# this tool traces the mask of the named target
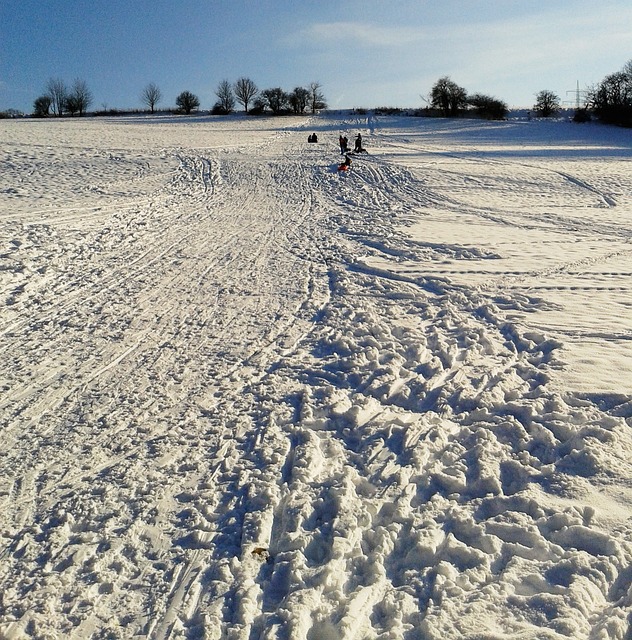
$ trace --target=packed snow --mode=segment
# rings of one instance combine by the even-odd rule
[[[497,123],[332,113],[296,118],[145,117],[0,121],[0,390],[0,638],[7,639],[450,640],[630,640],[632,633],[632,130],[515,118]],[[339,172],[338,135],[360,133],[369,154],[354,156],[350,172]]]

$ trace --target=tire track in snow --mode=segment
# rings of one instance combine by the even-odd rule
[[[244,261],[248,262],[253,255],[257,261],[259,256],[263,256],[269,247],[265,244],[256,248],[255,252],[249,255],[248,244],[241,242],[240,237],[252,230],[257,228],[257,222],[252,220],[250,227],[246,226],[239,227],[232,225],[226,225],[232,235],[226,236],[220,239],[221,243],[228,241],[229,245],[237,250],[230,250],[228,254],[228,260],[217,261],[206,265],[204,270],[198,279],[198,285],[202,282],[207,275],[214,270],[221,280],[225,281],[227,277],[234,265],[239,265],[240,261]],[[77,474],[64,478],[64,490],[71,494],[82,486],[85,481]],[[127,446],[125,455],[118,460],[122,461],[127,460],[133,460],[143,449],[145,445],[141,444],[131,447]],[[243,207],[247,211],[252,209],[254,204],[261,201],[259,196],[255,197],[256,189],[250,191],[243,191],[251,194],[251,201],[242,203]],[[178,337],[180,347],[187,350],[196,340],[196,334],[192,333],[186,340],[186,342],[182,342],[182,336]],[[139,276],[147,275],[145,267],[148,263],[145,261],[138,261],[134,266],[137,270]],[[124,374],[123,369],[118,366],[115,372],[111,367],[112,362],[105,367],[109,373],[114,373],[116,377],[121,378]],[[229,310],[230,315],[227,317],[225,326],[227,331],[230,323],[238,317]],[[231,210],[226,210],[226,214],[232,215],[234,212],[233,206],[240,206],[238,201],[233,200],[230,202]],[[152,262],[158,265],[164,263],[164,258],[168,254],[163,254],[162,260],[157,256],[153,257]],[[196,205],[201,212],[207,207],[203,200],[198,199],[199,205]],[[248,279],[240,276],[239,272],[231,276],[239,281]],[[126,369],[134,371],[134,364],[131,360],[126,366]],[[180,277],[172,282],[179,285],[183,282]],[[111,468],[116,468],[116,460],[111,460]],[[119,365],[125,361],[117,355]],[[186,325],[186,318],[184,318],[184,322],[180,324],[180,328]],[[161,435],[161,431],[156,431],[156,435],[158,439]],[[113,286],[109,292],[116,292],[116,287]],[[304,307],[306,303],[304,299],[299,306]],[[203,171],[200,175],[203,182],[205,179]],[[122,355],[132,355],[129,350]],[[112,438],[112,428],[107,438]],[[196,257],[204,254],[193,252]],[[92,442],[96,445],[99,443],[92,438]],[[99,446],[103,447],[106,443],[102,441]],[[270,337],[270,344],[274,341],[274,337]],[[101,467],[102,471],[107,470],[107,467]],[[204,187],[204,191],[208,194],[208,189]],[[186,202],[186,196],[180,198]],[[255,312],[261,309],[255,306]],[[105,369],[101,369],[101,374],[105,373]],[[116,413],[112,418],[116,421]],[[260,261],[259,266],[265,266]],[[35,445],[32,450],[38,450]],[[195,292],[196,288],[194,286],[192,292]],[[188,237],[192,235],[189,230]],[[185,275],[190,278],[190,273]],[[133,360],[138,362],[138,357]],[[217,337],[221,341],[221,335]],[[216,198],[218,194],[213,194]],[[171,310],[176,310],[173,306]],[[19,474],[19,469],[15,471]],[[163,436],[166,432],[162,431]],[[106,383],[109,386],[111,382]],[[169,307],[164,310],[168,311]],[[182,250],[181,246],[178,250]]]
[[[240,382],[240,386],[245,385],[242,392],[246,400],[253,391],[248,391],[249,386],[263,384],[256,379],[262,374],[255,374],[254,371],[265,371],[265,362],[270,362],[275,356],[280,344],[286,353],[288,346],[285,339],[280,341],[278,337],[289,331],[295,332],[291,326],[297,322],[293,319],[289,326],[277,328],[274,335],[266,340],[267,346],[247,358],[245,362],[247,368],[251,364],[254,377],[250,381],[247,377]],[[177,595],[168,605],[166,617],[162,621],[157,622],[152,633],[157,638],[170,637],[170,626],[174,617],[174,611],[178,611],[182,608],[184,601],[190,602],[189,593],[194,592],[200,589],[199,581],[194,579],[184,586],[178,578],[171,588],[172,592]],[[246,456],[251,455],[256,446],[255,442],[265,437],[262,431],[251,437],[241,430],[233,434],[233,429],[229,428],[222,437],[223,444],[218,450],[216,454],[218,460],[227,459],[235,459],[236,454],[234,445],[240,442],[242,435],[246,439],[243,445]],[[240,415],[247,416],[252,410],[252,401],[245,407],[241,406],[245,400],[238,401],[228,399],[228,405],[220,396],[220,400],[206,406],[204,410],[209,419],[215,420],[215,416],[232,415]],[[215,463],[211,476],[213,482],[217,482],[220,486],[227,483],[239,483],[238,479],[231,480],[227,479],[222,480],[227,472],[232,473],[231,469],[225,469],[224,463]],[[303,210],[293,224],[297,230],[307,216],[313,216],[315,212],[311,208],[311,204],[305,205],[304,203],[300,205]],[[293,227],[284,225],[284,236],[291,238],[293,246],[300,238],[296,231],[288,233]],[[200,533],[196,538],[196,545],[201,544],[206,547],[209,537],[207,533]],[[292,188],[296,188],[297,179],[296,172],[294,171],[283,180],[292,179]],[[278,236],[272,235],[269,241],[275,244],[282,242],[283,245],[287,244],[287,240],[283,240]],[[313,305],[306,299],[300,303],[299,308],[308,311]],[[306,290],[304,295],[314,296],[316,292],[311,286]],[[240,489],[231,489],[227,495],[242,495]],[[264,246],[265,250],[257,253],[263,256],[270,253],[270,246]],[[293,260],[299,259],[293,248],[289,253]],[[259,184],[252,191],[253,195],[262,191]],[[239,366],[238,372],[243,371],[244,363],[238,364],[234,367]],[[286,187],[286,181],[279,184],[283,192]],[[267,192],[270,182],[264,182],[263,187]],[[258,210],[253,206],[255,201],[247,204],[250,209]],[[306,262],[303,253],[298,264]],[[233,373],[229,371],[225,374],[228,378],[232,377]],[[212,480],[202,479],[199,481],[203,484]],[[229,199],[231,206],[235,206],[234,199]],[[245,208],[244,203],[236,205]],[[298,339],[296,335],[292,340],[294,342]],[[212,570],[208,569],[205,573],[205,576]],[[288,253],[287,248],[283,247],[283,251]],[[214,499],[214,502],[222,496],[220,492],[219,498]],[[185,620],[190,616],[184,615]],[[237,471],[240,476],[242,471]],[[279,196],[275,194],[275,200]],[[312,263],[308,261],[307,266]],[[239,188],[236,193],[240,193]],[[243,453],[239,456],[243,458]],[[183,615],[180,611],[179,615]]]

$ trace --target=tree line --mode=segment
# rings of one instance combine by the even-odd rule
[[[480,93],[469,94],[465,89],[454,82],[448,76],[440,78],[433,86],[428,101],[432,113],[426,115],[439,115],[445,117],[473,116],[493,120],[500,120],[506,118],[509,111],[507,104],[503,101],[491,96]],[[537,94],[533,109],[534,114],[541,117],[549,117],[559,112],[561,105],[559,97],[552,90],[542,90]]]
[[[40,117],[49,115],[51,112],[55,115],[61,116],[65,113],[72,115],[78,114],[81,115],[85,114],[93,101],[93,97],[86,82],[77,78],[69,89],[65,82],[58,78],[52,78],[47,82],[46,91],[34,101],[33,114]]]
[[[221,81],[215,91],[217,100],[210,110],[214,114],[228,114],[234,112],[237,104],[241,105],[246,113],[257,114],[268,112],[275,114],[315,112],[328,107],[320,82],[313,82],[305,87],[296,87],[289,93],[278,87],[260,90],[250,78],[242,77],[233,83],[226,80]],[[574,117],[575,121],[587,121],[593,116],[606,123],[632,127],[632,59],[619,71],[608,75],[600,82],[585,91],[585,104],[577,108]],[[508,113],[507,103],[497,98],[480,93],[471,94],[445,75],[435,83],[427,99],[428,107],[423,111],[424,115],[438,115],[446,117],[469,115],[490,119],[504,119]],[[93,102],[93,96],[84,80],[76,79],[69,88],[61,79],[51,78],[46,86],[45,92],[35,100],[33,110],[35,116],[85,114]],[[532,109],[535,116],[548,117],[557,114],[561,109],[560,97],[553,91],[544,89],[538,93]],[[153,113],[164,97],[158,85],[152,82],[141,91],[140,100]],[[178,112],[189,114],[200,109],[199,97],[189,91],[183,91],[175,98]]]
[[[629,60],[620,71],[608,75],[598,84],[588,91],[587,107],[603,122],[632,128],[632,60]]]
[[[490,119],[504,119],[508,112],[507,104],[501,100],[480,93],[470,94],[446,75],[435,82],[431,90],[430,97],[427,101],[435,114],[445,117],[456,117],[462,115],[466,112],[471,113],[479,117]]]
[[[629,60],[620,71],[608,75],[600,82],[584,91],[585,98],[583,106],[577,105],[573,118],[577,122],[589,121],[593,116],[605,123],[632,127],[632,60]],[[470,114],[489,119],[504,119],[508,112],[508,107],[503,101],[480,93],[470,94],[446,76],[439,79],[433,86],[428,101],[427,115],[438,115],[446,117],[456,117]],[[546,89],[538,92],[532,109],[535,116],[548,117],[558,114],[562,107],[560,97],[552,90]]]
[[[312,82],[306,87],[297,86],[289,93],[278,87],[260,90],[254,81],[246,77],[242,77],[233,83],[227,80],[221,81],[215,91],[217,100],[211,109],[212,114],[225,115],[235,112],[237,104],[241,105],[246,113],[259,114],[270,112],[275,115],[287,113],[302,114],[309,110],[313,113],[328,107],[320,82]],[[84,80],[76,79],[70,87],[60,78],[50,78],[42,95],[35,99],[33,107],[33,115],[40,117],[70,115],[84,115],[93,102],[93,96]],[[151,82],[140,93],[140,100],[153,114],[163,98],[163,94],[157,83]],[[175,102],[178,112],[188,114],[198,110],[201,104],[199,97],[186,89],[177,96]]]
[[[603,80],[584,91],[585,98],[582,105],[577,104],[573,118],[577,122],[585,122],[591,120],[593,116],[604,123],[628,127],[632,127],[632,60],[629,60],[620,71],[607,75]],[[543,91],[538,94],[534,110],[537,115],[546,117],[558,113],[562,107],[559,96],[552,91]]]
[[[632,127],[632,60],[629,60],[620,71],[608,75],[600,82],[588,88],[584,93],[585,97],[583,105],[577,104],[573,118],[577,122],[585,122],[591,120],[593,116],[603,123],[627,127]],[[546,117],[558,113],[561,108],[560,96],[551,91],[543,91],[538,94],[536,103],[534,107],[536,114]]]
[[[328,107],[320,82],[312,82],[306,87],[296,87],[289,93],[278,87],[265,89],[260,91],[255,83],[247,77],[242,77],[232,84],[227,80],[220,82],[215,93],[218,98],[211,111],[216,114],[227,114],[234,111],[236,102],[242,105],[246,113],[260,114],[269,110],[276,115],[283,113],[301,114],[308,110],[313,113]]]
[[[437,115],[445,117],[473,116],[493,120],[505,119],[509,111],[507,104],[503,101],[497,98],[480,93],[469,94],[466,89],[460,86],[448,77],[445,76],[436,81],[431,90],[429,97],[426,101],[429,106],[427,115]],[[536,102],[533,108],[537,114],[546,117],[555,114],[559,108],[559,99],[552,91],[544,90],[536,95]]]

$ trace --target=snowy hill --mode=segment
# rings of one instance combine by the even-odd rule
[[[322,640],[549,639],[630,640],[632,612],[632,284],[632,132],[593,125],[515,120],[498,123],[325,114],[315,118],[143,118],[0,121],[1,304],[0,639],[96,638]],[[338,136],[360,133],[370,154],[354,157],[350,172],[338,173]]]

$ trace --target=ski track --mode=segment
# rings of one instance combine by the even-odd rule
[[[0,216],[3,240],[0,404],[2,447],[0,470],[0,638],[109,638],[284,640],[489,638],[627,640],[630,636],[632,558],[630,397],[555,393],[549,383],[559,369],[559,340],[514,319],[545,305],[519,287],[566,274],[630,254],[625,248],[524,272],[505,272],[474,288],[454,281],[455,269],[423,269],[447,260],[462,264],[495,256],[475,246],[412,240],[406,230],[429,212],[445,210],[523,230],[548,228],[580,238],[629,241],[629,224],[607,216],[626,205],[608,186],[534,159],[499,159],[431,140],[418,145],[377,117],[341,118],[293,118],[280,127],[227,124],[214,136],[203,121],[189,134],[176,124],[144,147],[148,124],[52,123],[54,133],[30,131],[43,123],[19,123],[0,159]],[[349,175],[338,175],[335,143],[339,131],[362,131],[372,155],[355,158]],[[467,183],[507,189],[507,207],[466,197]],[[568,198],[578,199],[594,212],[593,218],[554,212]],[[546,211],[519,207],[520,190],[536,198],[538,190],[549,198]],[[410,164],[396,154],[422,148],[424,165]],[[322,142],[310,146],[305,139],[315,129]]]

